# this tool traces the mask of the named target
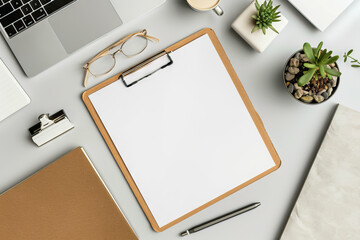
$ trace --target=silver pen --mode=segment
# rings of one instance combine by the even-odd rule
[[[181,236],[185,236],[202,230],[206,228],[226,220],[246,212],[254,209],[261,205],[260,201],[246,206],[234,211],[221,216],[209,221],[196,226],[190,229],[185,231],[180,234]]]

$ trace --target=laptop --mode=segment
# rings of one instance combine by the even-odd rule
[[[167,0],[0,0],[0,30],[5,40],[8,44],[28,77],[32,77],[45,70],[62,60],[80,48],[127,22],[148,12],[164,3]]]

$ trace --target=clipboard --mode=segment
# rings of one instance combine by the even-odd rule
[[[114,76],[83,93],[83,100],[97,126],[139,203],[154,230],[160,232],[172,226],[189,217],[265,176],[279,168],[281,163],[278,155],[269,137],[259,116],[255,110],[222,47],[213,30],[206,28],[165,49],[165,50],[130,69]],[[138,106],[146,105],[147,100],[151,101],[157,96],[145,96],[150,88],[160,91],[158,88],[161,88],[161,93],[167,93],[169,88],[176,83],[186,84],[170,77],[177,65],[176,59],[192,54],[192,49],[196,49],[203,48],[204,43],[212,54],[208,56],[216,57],[218,62],[214,62],[214,67],[219,67],[219,72],[223,71],[224,77],[219,84],[217,80],[211,81],[220,89],[225,85],[228,87],[223,91],[230,91],[232,94],[224,94],[218,97],[228,98],[224,95],[232,95],[235,102],[236,108],[230,110],[227,112],[235,112],[242,106],[252,126],[246,126],[246,128],[253,128],[254,135],[258,134],[257,140],[254,138],[258,148],[253,150],[251,145],[245,146],[250,149],[241,149],[242,146],[234,145],[227,137],[237,131],[244,131],[244,129],[237,130],[237,128],[231,129],[223,136],[218,138],[209,135],[210,143],[213,139],[217,144],[223,143],[219,139],[224,139],[224,149],[234,149],[234,154],[244,154],[242,152],[253,151],[263,152],[263,155],[253,159],[249,156],[246,158],[234,159],[228,162],[225,159],[234,157],[229,152],[218,153],[213,151],[211,155],[222,156],[214,159],[206,155],[205,150],[203,152],[206,159],[200,158],[192,159],[191,167],[187,168],[183,174],[184,178],[179,180],[175,178],[174,187],[166,186],[167,182],[166,179],[161,179],[165,182],[156,182],[151,186],[147,185],[150,190],[143,186],[154,180],[150,177],[151,172],[148,168],[156,169],[158,172],[153,178],[157,178],[160,175],[171,177],[166,171],[169,169],[174,170],[171,165],[178,164],[177,167],[182,168],[182,166],[176,162],[168,163],[174,158],[166,156],[166,161],[159,162],[158,158],[151,155],[140,160],[137,158],[133,158],[132,153],[135,157],[143,149],[137,149],[136,141],[142,141],[141,134],[152,125],[147,125],[135,136],[130,145],[125,138],[126,134],[130,139],[132,134],[127,125],[135,121],[139,125],[153,121],[154,125],[158,124],[154,119],[159,115],[158,112],[154,113],[150,110],[149,115],[154,114],[155,118],[142,119],[143,123],[133,115],[132,111],[136,111]],[[202,199],[197,201],[197,205],[186,204],[182,205],[178,201],[179,196],[172,198],[167,193],[176,191],[182,183],[189,185],[187,177],[193,174],[194,168],[199,168],[199,174],[206,174],[209,172],[214,171],[211,176],[206,177],[212,183],[209,187],[204,183],[197,185],[194,180],[194,186],[202,186],[206,190],[198,189],[199,192],[203,191],[205,197],[201,196],[197,196],[197,190],[188,188],[191,195],[186,198]],[[233,171],[231,164],[234,163],[239,171],[252,172],[262,170],[254,176],[242,177],[246,180],[236,183],[236,171],[226,175],[226,171]],[[141,89],[144,101],[140,105],[128,106],[132,104],[131,99],[131,93],[137,94]],[[167,216],[162,219],[161,211],[169,211],[179,206],[184,209],[175,213],[170,217]],[[156,192],[164,198],[173,199],[165,204],[158,204],[153,198]],[[122,131],[114,130],[114,124],[108,123],[113,121],[111,113],[117,116],[117,120],[122,127]],[[211,101],[213,95],[209,95],[206,101],[201,97],[197,97],[203,93],[201,91],[192,94],[196,98],[194,102]],[[219,117],[220,121],[228,121],[229,125],[232,124],[237,125],[236,122],[232,122],[231,118],[227,118],[213,114],[213,118]],[[250,136],[240,136],[236,133],[235,138],[248,138],[251,140],[244,140],[243,145],[252,141]],[[213,108],[220,111],[229,107],[227,103]],[[174,111],[168,106],[163,105],[159,111]],[[119,114],[120,109],[126,105],[128,110],[126,114]],[[241,168],[240,162],[243,164],[249,164],[249,171]],[[227,128],[226,124],[219,126],[220,130],[216,133],[223,134],[222,128]],[[167,146],[161,150],[167,149],[169,141],[162,139],[162,143]],[[146,180],[139,178],[140,173],[149,176]],[[200,88],[204,87],[205,92],[207,81],[200,83]],[[170,205],[176,201],[178,205],[174,205],[166,210],[166,205]],[[192,89],[191,81],[186,87],[182,86],[185,89]],[[208,191],[213,191],[214,188],[215,195],[207,195]],[[157,85],[160,78],[164,78],[161,83],[166,85]],[[180,102],[176,102],[172,105],[182,106]],[[196,147],[188,146],[195,152],[197,151]],[[135,161],[140,161],[140,165],[134,166]],[[217,182],[225,183],[226,187],[221,186]],[[189,71],[185,68],[177,73]],[[153,152],[153,148],[144,150],[145,151]],[[176,96],[176,88],[171,90]],[[210,152],[215,148],[205,148]],[[178,176],[179,172],[174,172],[174,176]],[[162,86],[154,89],[153,85]],[[201,161],[202,165],[198,165],[197,160]],[[151,137],[158,138],[157,133]],[[213,182],[211,177],[216,175],[215,179]],[[180,160],[186,162],[187,157]],[[198,175],[198,179],[202,179],[202,175]],[[233,183],[228,185],[225,180]],[[212,112],[212,106],[207,110]],[[147,107],[141,110],[147,112]],[[121,123],[123,118],[127,119],[126,121]],[[259,167],[258,160],[263,166]],[[119,103],[118,97],[123,99]],[[171,119],[176,121],[177,116]],[[263,159],[266,154],[266,163]],[[191,108],[192,103],[186,107]],[[220,163],[215,163],[218,158]],[[116,92],[117,88],[122,92]],[[196,171],[193,180],[196,179]],[[163,207],[165,210],[158,210]],[[192,56],[197,56],[195,52]],[[189,119],[188,124],[192,124]],[[163,173],[160,169],[165,169]],[[192,138],[187,140],[191,142]],[[256,171],[252,168],[258,168]],[[257,142],[259,138],[261,142]],[[181,155],[181,151],[177,152]],[[177,154],[172,156],[177,157]],[[144,137],[146,139],[153,139]],[[215,102],[221,102],[221,100]]]

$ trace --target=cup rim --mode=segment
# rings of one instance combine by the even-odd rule
[[[215,5],[209,8],[199,8],[194,6],[189,2],[192,0],[187,0],[187,2],[191,8],[195,9],[193,10],[203,11],[207,11],[212,10],[218,6],[221,0],[217,0],[216,4],[213,4]]]

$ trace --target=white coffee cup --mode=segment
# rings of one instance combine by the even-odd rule
[[[191,8],[195,10],[196,11],[207,11],[211,10],[215,11],[216,14],[220,16],[223,15],[224,12],[220,6],[219,7],[220,0],[187,0],[187,1]]]

